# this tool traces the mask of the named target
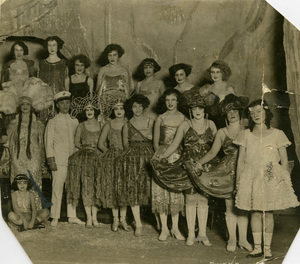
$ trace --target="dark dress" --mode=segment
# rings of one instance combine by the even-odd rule
[[[122,179],[118,187],[119,199],[119,205],[124,206],[128,205],[132,206],[137,205],[148,205],[150,200],[151,188],[151,180],[150,176],[151,170],[150,161],[154,153],[152,145],[152,126],[148,125],[148,127],[142,130],[137,130],[129,121],[128,125],[129,147],[125,150],[117,161],[117,170],[120,178]],[[150,117],[149,119],[149,125],[150,123]]]
[[[186,133],[184,139],[184,148],[182,156],[178,160],[172,164],[167,163],[163,161],[159,161],[152,159],[151,163],[155,173],[155,177],[158,183],[160,183],[162,187],[175,192],[179,192],[183,191],[188,194],[191,194],[195,192],[194,188],[189,176],[190,172],[189,173],[190,166],[185,166],[191,164],[188,162],[192,159],[195,160],[199,159],[205,155],[209,150],[213,142],[214,136],[211,128],[207,126],[206,131],[202,134],[198,134],[192,127],[190,123],[190,127]]]

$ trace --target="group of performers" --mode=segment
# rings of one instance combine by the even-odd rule
[[[40,62],[39,69],[35,71],[33,62],[23,58],[29,51],[24,42],[18,40],[11,48],[13,59],[4,65],[1,79],[3,88],[0,92],[0,108],[4,121],[0,123],[0,143],[9,149],[10,165],[10,179],[13,184],[12,199],[13,210],[8,216],[10,222],[26,230],[38,225],[49,216],[46,209],[50,206],[42,196],[42,174],[49,169],[52,175],[51,226],[56,227],[59,222],[64,185],[67,196],[67,213],[69,223],[84,224],[88,228],[100,227],[97,217],[98,207],[111,208],[113,217],[111,229],[114,233],[120,229],[131,231],[132,226],[127,223],[127,206],[131,208],[134,219],[134,236],[142,236],[143,230],[139,207],[150,205],[156,218],[157,228],[160,232],[157,240],[164,241],[171,235],[179,240],[184,240],[188,247],[199,241],[205,246],[213,246],[206,234],[209,197],[224,198],[226,207],[225,218],[228,232],[227,251],[236,251],[238,230],[238,246],[250,251],[249,257],[259,257],[272,258],[271,245],[274,226],[273,211],[299,206],[288,172],[288,161],[286,149],[291,143],[282,131],[271,127],[272,114],[266,101],[262,98],[249,103],[249,98],[236,95],[234,88],[227,83],[231,73],[230,67],[221,60],[213,62],[207,71],[211,82],[201,87],[191,85],[187,79],[193,68],[184,62],[169,67],[170,78],[174,81],[173,87],[165,87],[164,82],[156,78],[155,74],[161,68],[153,58],[146,58],[141,62],[133,76],[121,64],[120,59],[125,51],[119,44],[109,44],[99,58],[100,69],[96,85],[86,71],[91,61],[81,53],[70,60],[68,71],[67,63],[59,54],[63,42],[58,36],[46,38],[45,44],[48,51],[48,57]],[[188,231],[187,238],[180,232],[178,222],[180,212],[185,215]],[[82,198],[86,214],[86,222],[81,221],[76,215],[76,207]],[[248,213],[250,213],[254,246],[247,241]],[[167,220],[169,214],[172,219],[172,229],[168,229]],[[247,129],[243,124],[242,119],[248,119]],[[196,218],[198,222],[198,231],[196,237],[195,230]],[[222,148],[223,156],[217,155]]]

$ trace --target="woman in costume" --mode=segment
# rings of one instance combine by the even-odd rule
[[[172,143],[165,152],[157,157],[163,161],[158,162],[152,159],[152,165],[155,171],[157,180],[171,190],[180,191],[184,191],[186,203],[186,217],[188,229],[188,237],[185,245],[192,246],[196,240],[206,246],[212,246],[206,235],[206,228],[208,213],[208,198],[202,193],[196,191],[191,182],[188,175],[190,173],[189,170],[193,169],[195,161],[200,158],[208,152],[213,141],[216,132],[216,128],[213,122],[205,118],[205,113],[206,103],[203,97],[196,93],[190,92],[185,93],[191,119],[182,122],[178,128],[174,139]],[[182,156],[177,161],[172,164],[169,164],[163,160],[168,158],[180,145],[183,139],[184,148]],[[196,215],[197,213],[199,230],[197,239],[195,239],[195,225]]]
[[[174,80],[175,80],[177,85],[173,88],[176,89],[182,93],[191,89],[195,85],[190,84],[188,80],[188,76],[189,76],[192,70],[192,66],[189,65],[184,63],[181,63],[173,65],[169,68],[170,78]]]
[[[100,136],[101,128],[99,123],[96,118],[97,118],[99,113],[97,97],[95,96],[91,98],[88,94],[85,98],[78,97],[77,103],[79,104],[71,106],[78,108],[75,110],[85,112],[87,120],[79,124],[76,130],[75,137],[75,145],[79,150],[69,157],[68,166],[68,174],[66,182],[67,201],[77,207],[79,198],[82,198],[87,218],[86,225],[87,228],[100,227],[97,218],[98,206],[101,206],[99,199],[96,198],[96,184],[97,158],[100,152],[97,148],[97,144]]]
[[[149,99],[150,103],[148,107],[144,110],[144,114],[154,120],[158,117],[154,110],[155,104],[157,103],[158,99],[162,94],[164,92],[165,88],[163,81],[159,80],[155,77],[155,73],[161,70],[161,68],[155,60],[151,58],[146,58],[141,62],[137,68],[134,78],[138,81],[136,89],[136,94],[141,94],[145,96]]]
[[[153,142],[155,151],[154,158],[164,152],[172,142],[178,127],[187,118],[177,109],[180,109],[184,99],[181,93],[175,89],[167,89],[159,99],[158,105],[162,106],[161,109],[161,113],[156,120],[154,128]],[[179,213],[184,211],[184,195],[180,192],[171,192],[157,184],[155,180],[152,180],[152,212],[155,214],[159,214],[161,225],[161,231],[158,240],[165,241],[170,234],[179,240],[186,240],[181,234],[178,227]],[[180,147],[167,158],[168,163],[172,163],[179,159],[182,149]],[[167,218],[169,214],[171,214],[172,220],[172,228],[170,232],[167,225]],[[157,219],[159,227],[159,219]]]
[[[239,232],[239,246],[248,250],[248,251],[252,251],[252,247],[247,240],[248,216],[244,211],[235,208],[234,203],[233,192],[235,188],[235,179],[236,165],[238,153],[238,147],[232,143],[240,131],[244,129],[240,123],[243,109],[245,108],[248,102],[248,97],[238,97],[233,94],[228,94],[219,106],[222,114],[225,119],[227,126],[218,130],[212,147],[208,153],[198,161],[198,164],[205,164],[214,159],[222,147],[225,155],[219,163],[215,166],[207,166],[200,177],[196,174],[190,174],[192,180],[194,184],[199,189],[214,197],[225,198],[226,209],[225,218],[229,237],[226,249],[231,252],[235,251],[237,238],[236,235],[236,231],[237,225]]]

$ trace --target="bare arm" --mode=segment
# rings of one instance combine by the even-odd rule
[[[234,94],[235,96],[236,93],[233,87],[232,86],[228,86],[227,89],[227,94]]]
[[[65,79],[65,87],[66,91],[69,91],[69,86],[70,80],[69,82],[69,77],[68,77],[66,78]]]
[[[288,158],[287,154],[286,147],[282,147],[278,149],[281,163],[282,166],[287,170],[289,169]]]
[[[126,121],[122,129],[122,136],[123,144],[124,148],[127,148],[129,143],[128,136],[128,124]]]
[[[216,135],[217,131],[217,129],[213,121],[209,120],[208,119],[209,125],[209,126],[211,129],[214,136]]]
[[[88,79],[88,83],[90,95],[92,97],[94,87],[94,83],[92,78],[89,77]]]
[[[28,225],[29,228],[33,228],[36,218],[37,213],[36,208],[36,207],[33,194],[31,192],[30,195],[30,201],[32,213],[31,219],[29,223],[29,227]]]
[[[155,151],[157,151],[158,147],[159,147],[160,131],[161,121],[161,117],[158,117],[156,120],[156,121],[154,125],[153,143]]]
[[[110,125],[108,121],[104,126],[104,127],[101,133],[98,143],[98,147],[101,151],[105,152],[109,149],[105,146],[105,143],[107,139],[110,128]]]
[[[81,137],[82,129],[82,125],[79,125],[76,130],[75,135],[75,140],[74,138],[75,143],[75,147],[79,149],[81,149]]]
[[[99,71],[97,79],[97,84],[96,91],[98,94],[98,96],[101,96],[102,92],[103,94],[102,88],[102,84],[101,86],[104,76],[104,70],[102,67]]]

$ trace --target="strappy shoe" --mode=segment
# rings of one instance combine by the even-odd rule
[[[209,240],[207,236],[199,236],[195,239],[195,243],[196,241],[200,243],[201,242],[204,246],[209,247],[213,246],[212,245]]]
[[[184,241],[185,239],[182,235],[178,229],[176,230],[171,229],[170,233],[172,237],[176,238],[177,240]]]
[[[126,221],[122,221],[121,219],[120,223],[120,227],[125,231],[128,232],[132,231],[131,227],[128,225],[127,225]]]
[[[265,248],[264,251],[264,259],[268,260],[272,260],[273,258],[272,251],[271,253],[271,248]]]
[[[159,241],[166,241],[168,236],[170,235],[170,234],[169,230],[165,230],[163,228],[158,238]]]

